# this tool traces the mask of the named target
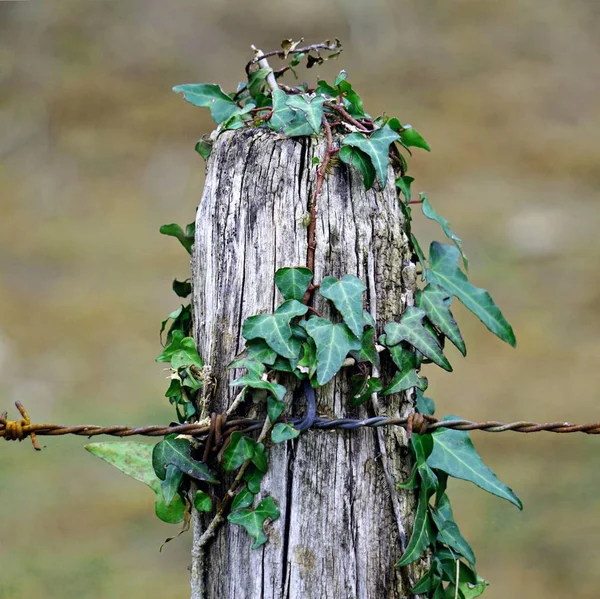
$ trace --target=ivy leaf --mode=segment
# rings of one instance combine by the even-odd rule
[[[438,530],[437,541],[448,546],[464,558],[474,567],[476,560],[473,550],[469,544],[462,535],[454,519],[449,500],[446,494],[443,494],[436,508],[430,507],[430,514],[435,525]]]
[[[235,511],[239,509],[251,506],[254,501],[254,494],[246,487],[245,487],[237,494],[232,503],[231,510]]]
[[[351,378],[356,385],[352,393],[349,405],[356,406],[360,405],[370,398],[373,393],[378,393],[383,389],[383,385],[380,379],[376,377],[364,377],[359,375]]]
[[[400,561],[396,564],[396,567],[403,567],[417,560],[431,544],[434,538],[432,527],[428,512],[428,499],[426,487],[422,486],[420,492],[413,530],[409,543],[403,556]]]
[[[234,432],[231,436],[228,444],[222,456],[222,463],[224,470],[230,472],[238,469],[248,460],[250,460],[254,457],[256,442],[249,437],[243,435],[239,432]]]
[[[256,376],[253,372],[248,374],[233,381],[230,386],[235,387],[246,386],[255,389],[267,390],[268,391],[279,400],[282,400],[286,392],[286,388],[279,384],[268,381]]]
[[[271,396],[267,397],[267,412],[270,422],[275,422],[279,417],[282,413],[285,408],[285,402],[279,400]]]
[[[423,390],[417,389],[416,394],[416,408],[419,413],[429,415],[434,415],[435,411],[435,402],[431,399],[423,396]]]
[[[272,366],[274,364],[278,354],[270,348],[264,339],[254,339],[246,343],[247,353],[248,360],[256,361],[260,363]]]
[[[194,235],[195,223],[191,223],[187,225],[185,234],[180,225],[174,223],[162,225],[159,230],[159,232],[164,235],[174,237],[179,240],[181,244],[189,254],[191,254],[194,241]]]
[[[209,495],[205,492],[201,490],[197,490],[195,494],[194,501],[194,506],[197,511],[202,512],[210,512],[212,509],[212,501]]]
[[[442,582],[441,577],[437,574],[437,570],[434,564],[410,590],[412,594],[426,594],[428,598],[433,593],[437,591],[437,589],[441,587]]]
[[[420,308],[424,310],[428,318],[459,350],[464,357],[466,354],[466,347],[458,326],[450,310],[452,298],[450,294],[438,286],[429,284],[422,290],[417,290],[416,299],[416,305]]]
[[[293,299],[301,302],[313,278],[313,273],[308,268],[302,267],[285,267],[277,270],[275,274],[275,283],[285,300],[289,300]]]
[[[425,194],[420,193],[422,212],[427,218],[436,222],[441,226],[445,234],[455,245],[459,251],[464,265],[465,271],[468,271],[468,260],[462,249],[462,240],[451,230],[449,221],[444,218],[434,210]]]
[[[319,96],[316,96],[309,100],[308,100],[306,96],[298,94],[299,95],[291,95],[287,96],[287,106],[298,112],[303,113],[306,121],[312,129],[312,133],[318,134],[320,130],[323,116],[323,104],[325,99]]]
[[[189,440],[184,438],[167,438],[155,445],[152,454],[152,463],[155,472],[159,479],[165,480],[166,476],[166,470],[169,465],[174,465],[185,474],[197,480],[211,483],[215,483],[219,482],[210,471],[208,467],[205,463],[193,459],[190,454],[191,448]]]
[[[301,112],[297,112],[291,122],[283,129],[283,134],[288,137],[312,136],[314,132],[311,126],[308,122],[305,114]]]
[[[291,440],[299,436],[300,432],[291,425],[284,423],[277,423],[274,427],[271,436],[273,443],[280,443],[286,441]]]
[[[265,99],[268,99],[265,94],[267,86],[266,81],[267,77],[274,71],[270,68],[260,68],[250,73],[248,80],[248,90],[253,99],[257,102],[257,106],[265,106]]]
[[[409,124],[405,124],[400,132],[400,137],[404,145],[408,147],[416,147],[424,149],[427,151],[432,151],[429,145],[418,132],[414,129]]]
[[[184,99],[195,106],[209,108],[214,121],[219,124],[225,121],[239,111],[239,107],[228,95],[224,93],[220,86],[216,84],[184,84],[173,87],[173,92],[183,94]]]
[[[300,339],[293,338],[290,322],[295,317],[304,315],[308,310],[307,306],[295,300],[288,300],[279,306],[274,315],[260,315],[249,317],[243,324],[242,331],[244,338],[248,340],[259,338],[264,339],[270,347],[280,355],[284,357],[293,359],[297,358],[301,344]]]
[[[452,368],[445,356],[438,342],[425,328],[422,321],[425,316],[425,311],[419,308],[411,306],[407,308],[402,315],[400,324],[393,322],[386,325],[385,328],[387,344],[391,346],[396,345],[402,341],[406,341],[439,366],[448,371],[452,371]]]
[[[260,488],[261,482],[264,476],[264,472],[262,472],[253,464],[251,464],[246,471],[242,479],[247,482],[248,488],[254,495],[260,492]]]
[[[406,203],[409,203],[411,200],[411,185],[415,178],[406,175],[398,178],[395,180],[396,185],[404,195]]]
[[[183,472],[173,465],[169,464],[166,469],[166,474],[165,478],[161,483],[161,488],[164,500],[166,504],[170,504],[172,501],[183,479]]]
[[[365,323],[363,314],[362,297],[363,292],[366,290],[366,286],[355,275],[346,275],[339,281],[334,277],[325,277],[322,281],[319,290],[320,295],[333,302],[333,303],[342,316],[344,321],[356,337],[361,338]]]
[[[430,254],[429,258],[430,268],[426,272],[427,282],[440,286],[450,294],[456,297],[472,312],[477,316],[490,331],[512,346],[516,347],[516,339],[512,328],[500,311],[487,291],[471,284],[466,276],[457,265],[460,253],[457,248],[433,241],[430,246]]]
[[[251,458],[253,463],[260,472],[266,473],[268,469],[268,453],[263,443],[256,443],[254,449],[254,454],[252,458]]]
[[[279,132],[285,128],[295,117],[295,112],[287,104],[287,94],[280,89],[276,89],[272,91],[273,112],[271,117],[268,122],[268,126],[272,129]]]
[[[379,354],[375,345],[375,328],[367,328],[362,335],[360,350],[351,352],[351,355],[358,363],[363,362],[369,362],[378,368],[380,363]]]
[[[201,155],[204,160],[208,160],[209,157],[212,151],[213,142],[205,137],[200,138],[195,145],[195,151]]]
[[[272,497],[267,497],[258,504],[255,510],[248,508],[241,508],[229,514],[228,519],[229,522],[242,526],[255,541],[251,549],[256,549],[267,542],[267,538],[263,531],[263,527],[267,519],[272,521],[279,518],[280,512]]]
[[[411,243],[417,257],[421,265],[422,272],[421,278],[424,282],[427,272],[427,261],[418,241],[412,232],[411,235]]]
[[[512,503],[520,509],[523,507],[521,502],[511,489],[499,480],[493,472],[485,465],[476,451],[470,438],[468,432],[441,428],[432,433],[434,441],[434,448],[428,459],[428,464],[432,468],[441,470],[451,476],[469,481],[490,493],[507,500]],[[443,419],[452,419],[457,417],[451,416]]]
[[[337,87],[338,86],[342,83],[342,81],[346,80],[347,76],[347,72],[345,70],[341,70],[337,77],[336,77],[334,81],[334,85]]]
[[[185,298],[190,295],[192,290],[191,287],[191,283],[189,279],[184,281],[178,281],[177,279],[173,279],[172,288],[175,293],[181,298]]]
[[[165,347],[163,351],[156,359],[157,362],[170,362],[173,369],[177,369],[183,366],[195,365],[201,369],[204,364],[197,351],[194,339],[190,337],[185,337],[182,331],[177,330],[173,332],[170,344]]]
[[[350,350],[359,350],[361,346],[360,342],[352,333],[345,324],[334,324],[324,318],[312,317],[307,322],[305,327],[309,335],[314,339],[317,349],[317,381],[320,386],[325,385],[340,369]]]
[[[353,89],[351,85],[348,81],[344,80],[337,84],[339,90],[342,95],[344,106],[352,116],[361,118],[366,116],[364,110],[362,100],[358,94]]]
[[[386,125],[372,133],[368,138],[362,133],[352,133],[344,137],[341,144],[356,147],[370,156],[378,178],[384,188],[386,184],[389,162],[389,145],[401,137]]]
[[[159,334],[161,340],[161,344],[163,344],[162,337],[167,324],[169,320],[173,320],[166,338],[166,343],[169,344],[172,342],[172,338],[175,331],[181,331],[182,334],[187,333],[191,327],[191,310],[190,305],[185,306],[181,305],[180,307],[168,315],[166,319],[162,321],[161,328]]]
[[[414,387],[423,391],[427,388],[428,384],[427,379],[418,375],[416,368],[416,357],[414,353],[402,347],[402,345],[397,345],[388,348],[392,357],[399,371],[394,377],[389,386],[381,394],[385,396],[405,391]],[[386,335],[381,335],[380,340],[383,345],[387,345],[386,340]]]
[[[308,375],[308,379],[312,379],[317,368],[317,355],[316,346],[314,340],[308,337],[307,341],[302,344],[303,353],[301,358],[298,362],[296,367],[301,372]]]
[[[342,161],[353,166],[355,168],[361,173],[366,191],[373,186],[376,173],[370,156],[358,148],[347,145],[340,147],[339,156]]]
[[[179,523],[184,519],[185,505],[180,496],[176,494],[170,504],[165,503],[161,487],[161,482],[155,474],[152,462],[153,444],[128,441],[124,442],[105,442],[88,444],[84,448],[95,456],[100,458],[125,474],[147,485],[155,494],[155,514],[161,520],[168,523]]]

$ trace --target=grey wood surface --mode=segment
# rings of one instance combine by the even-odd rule
[[[410,466],[405,431],[394,427],[343,432],[309,431],[292,442],[271,447],[269,471],[264,480],[262,495],[274,496],[282,516],[268,527],[269,542],[257,550],[251,550],[252,541],[242,528],[225,523],[210,546],[205,564],[196,563],[193,598],[226,599],[396,599],[410,596],[407,589],[419,576],[413,568],[395,569],[410,534],[415,503],[412,493],[395,491],[393,484],[408,477]],[[194,327],[200,355],[211,368],[218,384],[211,410],[224,411],[238,392],[228,384],[241,373],[227,370],[227,365],[245,344],[240,331],[245,317],[273,310],[282,300],[273,282],[278,267],[305,265],[307,240],[306,218],[316,178],[313,156],[323,157],[326,142],[313,138],[288,139],[263,129],[227,131],[218,138],[208,162],[204,193],[198,209],[192,265]],[[415,285],[415,265],[411,263],[403,217],[393,183],[393,171],[386,189],[365,191],[359,174],[342,163],[327,178],[318,204],[315,282],[329,275],[355,274],[366,284],[365,307],[376,319],[380,334],[385,323],[398,318],[406,306],[412,304]],[[406,414],[413,409],[411,393],[376,399],[360,409],[348,407],[350,372],[345,372],[318,392],[318,414],[330,417]],[[194,513],[193,522],[195,544],[208,520]],[[329,309],[320,298],[314,307],[328,315]],[[293,380],[280,380],[290,388],[287,399],[291,403]],[[303,404],[291,406],[291,413],[302,414]],[[249,405],[259,415],[265,407]]]

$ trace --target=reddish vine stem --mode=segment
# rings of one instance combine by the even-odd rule
[[[333,145],[333,139],[331,127],[324,114],[322,118],[322,123],[325,130],[327,142],[326,151],[318,170],[316,184],[311,204],[310,213],[310,221],[307,234],[308,239],[306,264],[308,269],[314,272],[314,268],[316,244],[316,224],[318,197],[320,195],[331,157],[337,152]],[[308,303],[313,292],[309,289],[306,293],[303,299],[304,303]]]
[[[325,102],[323,105],[337,112],[347,121],[357,127],[361,132],[370,133],[371,131],[360,122],[349,114],[342,105],[336,104],[335,103]]]

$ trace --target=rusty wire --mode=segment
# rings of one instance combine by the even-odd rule
[[[600,423],[575,424],[561,421],[540,423],[525,421],[510,422],[494,421],[475,421],[460,419],[439,420],[431,416],[421,415],[405,417],[375,417],[363,419],[353,419],[349,418],[333,419],[317,417],[311,418],[310,427],[306,427],[306,418],[288,418],[285,422],[302,425],[304,430],[314,429],[327,430],[352,430],[365,427],[400,426],[412,431],[422,433],[444,428],[465,431],[477,430],[494,433],[510,431],[521,433],[530,433],[539,432],[600,434]],[[23,417],[20,421],[8,421],[6,412],[0,416],[0,436],[7,440],[22,440],[29,437],[34,443],[34,447],[38,450],[36,436],[53,436],[72,435],[88,437],[103,435],[118,437],[145,436],[152,437],[162,437],[172,434],[183,434],[195,436],[208,435],[211,431],[211,424],[190,423],[164,426],[154,425],[135,427],[124,425],[115,425],[105,426],[82,424],[70,426],[44,423],[31,423],[26,411],[21,404],[17,403],[17,407]],[[263,424],[263,420],[244,418],[226,420],[221,417],[219,422],[223,429],[220,433],[223,437],[229,437],[233,431],[248,432],[259,429]]]

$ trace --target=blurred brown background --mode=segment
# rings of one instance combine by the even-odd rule
[[[454,375],[429,368],[430,392],[440,411],[477,419],[600,420],[600,277],[598,267],[600,255],[600,5],[594,0],[427,0],[263,1],[153,0],[103,1],[63,0],[59,2],[0,2],[0,283],[0,408],[11,408],[16,398],[25,402],[36,421],[152,424],[171,420],[161,365],[155,364],[160,320],[179,303],[169,289],[173,275],[184,279],[189,265],[179,244],[158,234],[161,223],[191,221],[202,190],[204,164],[193,148],[196,139],[211,128],[208,111],[191,107],[169,89],[184,82],[218,82],[231,91],[241,77],[251,42],[271,50],[285,37],[342,38],[346,50],[317,74],[330,77],[345,67],[372,115],[384,111],[414,125],[433,146],[431,155],[418,150],[410,164],[417,183],[465,241],[474,282],[489,289],[515,328],[519,342],[516,352],[494,338],[464,310],[456,310],[470,353],[465,360],[449,349]],[[85,453],[83,438],[43,439],[48,448],[36,455],[27,444],[0,444],[0,597],[10,599],[180,598],[187,596],[189,534],[157,551],[164,538],[178,531],[154,519],[151,492]],[[452,495],[457,520],[476,550],[480,574],[493,582],[485,597],[595,598],[600,580],[600,441],[599,437],[473,433],[482,456],[525,502],[523,513],[465,483],[454,483]],[[425,237],[442,234],[419,218],[416,228]]]

